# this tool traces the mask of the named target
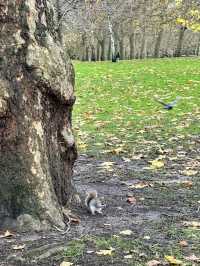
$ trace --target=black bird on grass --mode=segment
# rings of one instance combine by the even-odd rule
[[[177,98],[173,101],[169,103],[164,103],[164,102],[160,100],[155,98],[155,100],[164,106],[164,109],[169,110],[173,109],[174,107],[180,99],[182,97],[177,96],[179,97],[175,97]]]

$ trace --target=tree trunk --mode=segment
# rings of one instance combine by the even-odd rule
[[[108,47],[107,56],[107,60],[111,60],[111,41],[109,38]]]
[[[145,57],[145,53],[146,41],[146,33],[144,28],[142,31],[142,37],[140,51],[140,59],[144,58]]]
[[[125,53],[124,46],[124,38],[122,37],[123,38],[119,41],[120,51],[120,59],[123,60],[124,60]]]
[[[100,44],[98,40],[97,45],[97,51],[96,55],[97,53],[97,58],[96,58],[98,62],[100,59]]]
[[[92,62],[96,61],[95,47],[92,45],[91,48],[91,61],[94,61]]]
[[[131,34],[129,37],[130,52],[130,59],[134,59],[134,34]]]
[[[105,61],[105,39],[104,39],[100,42],[101,48],[101,56],[100,57],[101,61]]]
[[[165,29],[161,28],[158,34],[155,45],[154,52],[154,57],[157,58],[159,57],[160,53],[160,48],[163,35],[164,30]]]
[[[56,225],[64,228],[63,216],[61,208],[69,202],[73,194],[72,177],[72,169],[76,156],[76,149],[71,127],[71,113],[73,104],[75,100],[74,93],[74,71],[72,65],[66,57],[59,42],[59,37],[55,25],[54,9],[50,0],[20,0],[16,1],[2,1],[0,7],[0,114],[0,223],[7,217],[16,219],[26,214],[30,215],[39,221],[42,229],[52,225]]]
[[[186,27],[182,26],[180,29],[179,33],[177,46],[176,49],[174,57],[175,55],[175,57],[179,57],[181,56],[181,52],[184,38],[184,34],[186,29]]]
[[[111,48],[111,54],[112,60],[113,62],[117,59],[115,57],[116,55],[116,51],[115,44],[116,46],[115,41],[114,34],[112,25],[109,16],[108,18],[108,22],[109,22],[108,26],[110,34]]]
[[[89,48],[87,45],[85,48],[85,60],[83,61],[90,61]]]

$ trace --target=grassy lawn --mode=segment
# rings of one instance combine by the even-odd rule
[[[130,157],[141,150],[145,152],[160,150],[176,146],[177,142],[187,139],[192,135],[199,135],[200,131],[200,60],[197,58],[184,58],[180,59],[156,59],[125,61],[115,64],[110,62],[96,63],[90,63],[74,62],[76,74],[76,91],[77,101],[75,105],[73,117],[75,130],[79,151],[98,156],[109,154],[128,156]],[[162,105],[155,101],[154,97],[160,98],[164,101],[169,102],[177,97],[181,95],[181,99],[173,110],[168,111],[163,109]]]
[[[105,62],[92,63],[74,62],[76,74],[76,91],[77,101],[74,108],[73,117],[73,125],[77,141],[79,152],[91,156],[83,156],[84,160],[79,162],[80,166],[77,171],[78,176],[82,181],[83,187],[96,187],[100,193],[109,199],[105,214],[101,219],[102,223],[92,217],[87,218],[93,231],[78,240],[71,242],[65,254],[66,259],[82,265],[113,265],[120,266],[124,265],[135,266],[164,265],[198,265],[200,249],[200,226],[199,215],[200,211],[199,174],[200,158],[199,154],[200,116],[200,60],[196,58],[183,58],[179,59],[156,59],[125,61],[117,63]],[[182,98],[172,110],[165,110],[162,105],[154,99],[157,98],[167,102],[173,101],[178,95]],[[120,230],[132,229],[132,235],[121,235]],[[127,194],[136,199],[136,204],[127,203]],[[112,224],[112,230],[108,231],[101,225]],[[152,260],[158,260],[157,264],[153,264]]]

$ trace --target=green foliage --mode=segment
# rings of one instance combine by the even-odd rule
[[[164,148],[176,145],[177,141],[185,139],[192,135],[197,135],[200,131],[199,126],[200,112],[199,108],[200,104],[200,61],[196,58],[182,58],[180,59],[161,59],[125,61],[115,64],[110,62],[98,63],[88,63],[74,62],[76,73],[76,89],[77,101],[74,110],[74,126],[77,138],[79,149],[95,155],[104,154],[127,154],[132,155],[138,150],[142,149],[147,151]],[[154,96],[168,102],[176,98],[176,96],[181,96],[181,99],[173,110],[169,111],[164,110],[162,106],[154,100]]]

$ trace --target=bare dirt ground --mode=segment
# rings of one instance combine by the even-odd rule
[[[73,210],[80,218],[80,225],[71,225],[70,230],[66,235],[56,231],[47,233],[17,234],[9,238],[0,238],[0,266],[35,265],[59,265],[64,260],[73,262],[73,265],[116,265],[120,266],[127,265],[145,265],[149,261],[153,259],[160,261],[160,265],[168,265],[165,256],[173,256],[184,261],[185,265],[198,265],[198,261],[184,260],[193,254],[197,257],[200,252],[200,234],[198,222],[200,218],[199,173],[200,159],[199,155],[200,147],[197,141],[194,149],[186,151],[173,159],[172,157],[167,159],[165,168],[156,170],[149,169],[149,158],[136,158],[131,160],[114,157],[99,159],[85,155],[81,155],[76,163],[74,177],[74,182],[83,200],[87,191],[96,189],[100,196],[104,198],[106,207],[102,215],[91,216],[83,206]],[[98,250],[108,250],[111,246],[114,250],[110,256],[97,255]],[[183,167],[193,162],[193,172],[183,173]],[[130,230],[126,236],[120,233],[126,230]],[[194,222],[198,224],[188,224],[184,222]],[[21,245],[25,245],[22,249],[18,248]],[[70,246],[70,252],[65,250]]]

